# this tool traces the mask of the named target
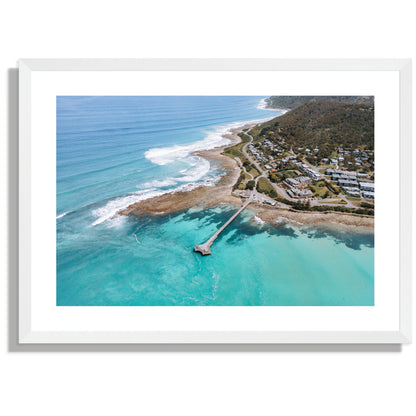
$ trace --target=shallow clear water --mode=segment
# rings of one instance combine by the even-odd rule
[[[262,97],[57,97],[57,305],[374,305],[374,238],[372,234],[346,233],[336,229],[263,225],[256,224],[253,211],[245,210],[214,243],[211,256],[203,257],[191,250],[195,245],[203,242],[236,211],[236,207],[223,205],[207,210],[194,209],[166,216],[131,218],[116,216],[117,211],[136,201],[176,189],[211,186],[224,171],[191,154],[193,150],[211,148],[224,143],[222,133],[239,122],[274,117],[278,112],[256,108]]]

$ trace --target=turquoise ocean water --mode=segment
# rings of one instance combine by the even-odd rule
[[[193,155],[192,151],[211,148],[227,143],[221,134],[245,121],[260,120],[277,116],[279,111],[264,110],[258,104],[263,97],[228,96],[224,97],[64,97],[57,99],[57,305],[181,305],[374,305],[374,235],[368,233],[346,232],[336,228],[257,224],[254,211],[245,210],[214,243],[211,256],[204,257],[192,251],[195,245],[203,242],[236,211],[234,206],[222,205],[204,211],[196,207],[186,211],[168,215],[134,218],[117,216],[117,212],[134,202],[176,190],[192,189],[198,186],[212,186],[224,173],[219,166]]]

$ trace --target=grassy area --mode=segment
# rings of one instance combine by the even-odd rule
[[[331,203],[334,203],[342,205],[346,205],[348,203],[344,200],[340,200],[342,199],[339,200],[331,201]]]
[[[225,149],[223,153],[225,155],[234,158],[239,158],[244,165],[246,161],[250,165],[246,167],[247,172],[251,174],[254,178],[258,176],[260,174],[257,170],[253,164],[251,164],[247,157],[243,154],[242,148],[250,139],[246,134],[242,133],[239,133],[240,137],[242,138],[243,142]],[[246,140],[241,136],[244,136],[248,139]]]
[[[258,180],[257,185],[257,191],[263,193],[264,193],[272,197],[276,197],[278,195],[277,194],[269,180],[263,177],[262,177]]]
[[[323,197],[329,198],[333,196],[334,195],[327,186],[325,180],[320,180],[314,182],[310,185],[309,186],[315,196],[322,198]]]
[[[241,149],[244,144],[245,143],[240,143],[236,145],[225,149],[223,153],[224,154],[231,157],[235,158],[238,157],[241,161],[243,163],[248,160],[243,153]]]
[[[239,133],[238,136],[242,139],[242,143],[245,143],[243,144],[250,142],[251,139],[250,138],[247,134],[243,133]]]
[[[292,170],[283,170],[272,174],[272,178],[273,177],[275,182],[280,182],[287,178],[293,178],[297,176],[298,176],[296,172]]]
[[[259,172],[253,167],[249,170],[248,169],[248,173],[249,173],[254,177],[252,178],[257,178],[255,177],[259,176]]]
[[[330,167],[327,165],[323,165],[325,166],[321,167],[318,169],[321,174],[325,174],[327,169]]]

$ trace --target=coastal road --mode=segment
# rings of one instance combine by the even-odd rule
[[[241,158],[236,157],[235,158],[243,171],[245,173],[251,177],[251,181],[252,180],[255,178],[248,172],[247,171],[243,165],[240,159]],[[249,180],[244,181],[246,182]]]
[[[246,143],[242,148],[243,153],[248,160],[254,165],[260,174],[255,181],[257,186],[258,179],[261,177],[268,179],[268,172],[264,171],[258,163],[250,156],[248,151],[247,150],[248,145],[252,143],[254,139],[251,134],[248,133],[251,131],[251,128],[244,133],[250,138],[250,142]],[[282,188],[273,182],[269,181],[279,196],[291,201],[298,201],[289,196],[285,189]]]
[[[240,165],[244,172],[251,176],[251,178],[255,180],[255,190],[257,185],[258,180],[262,177],[268,179],[268,172],[263,170],[257,161],[253,158],[252,158],[247,149],[250,144],[253,143],[254,139],[250,132],[252,128],[251,128],[244,133],[251,139],[242,147],[242,151],[245,157],[255,166],[259,173],[259,175],[254,179],[252,175],[247,172],[239,158],[236,158],[239,165]],[[311,206],[340,206],[350,208],[357,208],[354,203],[348,200],[343,194],[338,197],[345,203],[341,204],[330,200],[325,200],[317,199],[313,198],[309,199]],[[269,180],[270,183],[276,191],[278,195],[290,201],[294,202],[298,202],[301,200],[290,197],[286,190],[280,187],[275,183]],[[315,171],[317,171],[317,169],[308,163],[303,161]],[[295,154],[291,148],[291,152],[295,155]],[[287,205],[281,204],[287,207]]]

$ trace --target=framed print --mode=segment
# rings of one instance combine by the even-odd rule
[[[411,61],[403,60],[21,60],[19,68],[19,343],[410,343],[411,288]]]

